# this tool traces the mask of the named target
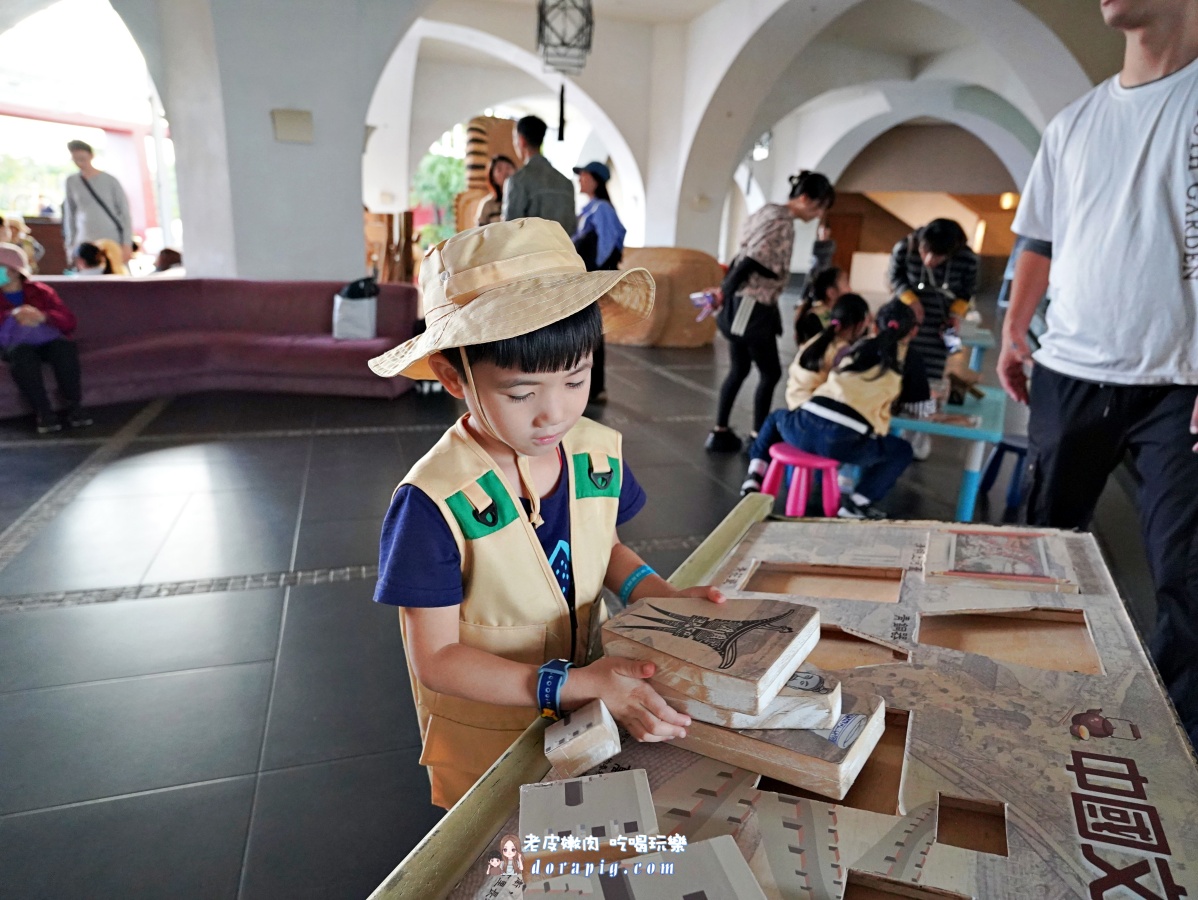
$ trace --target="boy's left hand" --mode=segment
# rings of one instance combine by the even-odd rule
[[[715,603],[722,603],[726,601],[726,597],[721,590],[713,585],[702,585],[685,589],[675,590],[673,595],[705,599]]]

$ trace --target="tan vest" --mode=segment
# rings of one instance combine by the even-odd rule
[[[813,397],[826,397],[840,402],[852,408],[869,422],[877,435],[885,435],[889,433],[892,403],[900,396],[902,385],[902,376],[878,365],[864,372],[845,372],[842,367],[830,373],[826,382],[814,391]],[[900,356],[905,357],[905,348],[901,348]]]
[[[460,607],[459,642],[517,662],[539,665],[552,658],[571,658],[571,626],[568,606],[516,491],[484,450],[466,430],[463,418],[413,467],[402,483],[416,486],[438,505],[461,554],[464,598]],[[563,439],[569,506],[571,558],[577,622],[573,661],[585,663],[592,611],[606,615],[600,596],[609,561],[618,510],[623,467],[620,433],[583,417]],[[429,768],[433,803],[446,808],[454,804],[538,715],[537,709],[476,702],[433,692],[420,683],[408,664],[423,743],[421,762]]]
[[[825,352],[819,372],[814,372],[800,366],[799,358],[810,343],[818,339],[817,335],[811,338],[800,347],[788,370],[788,379],[785,395],[787,408],[793,411],[809,400],[814,393],[827,379],[837,353],[846,346],[849,342],[833,338]]]

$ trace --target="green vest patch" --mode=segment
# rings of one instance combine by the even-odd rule
[[[593,471],[590,454],[579,453],[572,456],[576,499],[582,499],[596,497],[620,497],[622,468],[617,457],[607,456],[609,471],[597,473]]]
[[[507,526],[518,518],[517,510],[508,493],[497,475],[494,471],[489,471],[478,479],[477,483],[491,500],[491,504],[482,510],[477,510],[468,498],[465,491],[460,491],[446,499],[446,503],[453,515],[467,540],[475,540],[496,532]]]

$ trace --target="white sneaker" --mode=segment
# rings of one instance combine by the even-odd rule
[[[913,458],[917,461],[924,461],[930,456],[932,449],[932,442],[931,435],[921,432],[913,432],[908,438],[913,450]]]

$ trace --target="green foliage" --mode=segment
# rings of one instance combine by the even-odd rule
[[[465,165],[463,160],[429,153],[421,161],[412,183],[412,196],[415,201],[433,208],[437,224],[428,228],[447,229],[437,241],[454,234],[450,215],[456,194],[466,190]]]
[[[63,198],[63,186],[66,178],[75,168],[69,161],[63,164],[44,164],[27,157],[17,157],[7,154],[0,154],[0,209],[8,210],[26,215],[37,215],[39,211],[39,197],[43,197],[58,210]]]
[[[419,233],[421,247],[425,249],[451,237],[457,232],[452,224],[427,224],[420,229]]]

